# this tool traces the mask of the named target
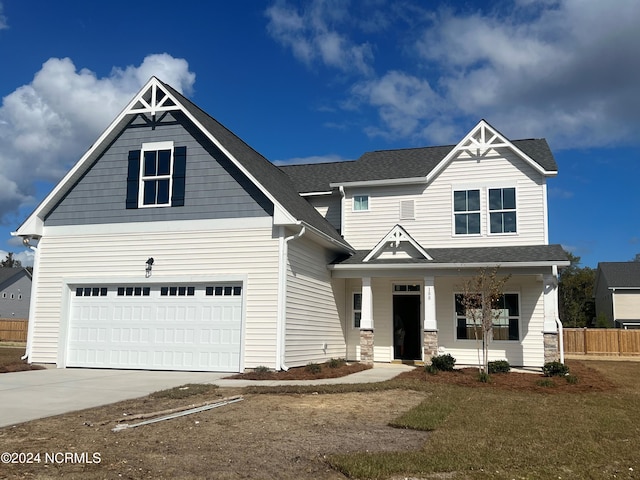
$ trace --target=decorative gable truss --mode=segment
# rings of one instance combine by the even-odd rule
[[[395,225],[391,230],[369,253],[363,260],[364,263],[377,259],[398,259],[400,258],[413,259],[419,258],[429,260],[433,260],[431,256],[413,239],[403,227],[399,225]]]
[[[502,155],[499,148],[508,148],[537,171],[545,176],[553,176],[557,175],[557,171],[553,170],[547,170],[516,146],[488,123],[482,119],[446,156],[427,176],[428,183],[443,171],[452,160],[459,158],[482,158]]]

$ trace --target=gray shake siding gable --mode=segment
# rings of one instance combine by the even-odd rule
[[[59,203],[54,207],[44,221],[49,226],[179,220],[237,218],[268,216],[273,215],[273,205],[230,161],[180,114],[168,115],[154,126],[150,126],[139,117],[135,118],[98,158],[92,166]],[[186,168],[185,203],[183,207],[168,207],[133,209],[126,209],[128,151],[141,149],[142,143],[173,141],[175,146],[186,146],[187,152]]]

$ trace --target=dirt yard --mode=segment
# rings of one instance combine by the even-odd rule
[[[391,428],[386,425],[392,419],[422,401],[428,393],[396,390],[378,392],[319,395],[244,395],[243,401],[204,412],[115,433],[111,431],[123,414],[153,411],[179,405],[187,405],[239,392],[226,389],[215,394],[203,394],[180,400],[136,400],[0,429],[0,443],[3,452],[40,453],[40,463],[2,465],[0,478],[54,478],[91,479],[106,478],[155,479],[194,478],[239,479],[251,478],[270,479],[339,479],[345,477],[328,467],[323,460],[324,455],[340,452],[398,450],[419,448],[426,440],[428,433]],[[45,464],[45,453],[54,454],[58,452],[86,454],[80,463],[66,462],[61,454],[57,456],[61,463]]]
[[[430,433],[389,427],[389,422],[429,397],[434,389],[425,384],[449,383],[474,388],[488,388],[555,393],[611,390],[616,387],[595,370],[579,362],[571,362],[571,371],[581,379],[573,385],[556,378],[554,388],[538,386],[539,375],[513,373],[493,376],[490,384],[478,383],[475,371],[441,372],[436,375],[427,374],[420,368],[402,375],[397,384],[399,388],[359,393],[303,394],[246,393],[250,390],[195,386],[185,391],[172,390],[168,396],[152,396],[0,429],[0,452],[15,452],[22,455],[18,463],[4,463],[0,468],[0,478],[140,479],[208,478],[225,479],[341,479],[345,477],[327,465],[325,455],[361,451],[404,451],[422,448]],[[196,404],[238,394],[244,395],[240,402],[203,412],[118,432],[112,432],[118,421],[131,415]],[[427,388],[410,388],[411,382],[417,382]],[[176,398],[184,393],[199,392],[185,398]],[[125,420],[134,424],[142,420]]]

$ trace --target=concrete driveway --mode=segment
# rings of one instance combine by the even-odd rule
[[[292,381],[258,381],[225,379],[230,373],[123,370],[74,368],[37,370],[0,374],[0,427],[11,425],[46,417],[109,404],[128,399],[141,397],[153,392],[190,383],[211,383],[223,387],[243,387],[249,385],[270,386],[291,384],[306,385],[349,383],[366,383],[386,381],[414,367],[400,364],[375,364],[373,368],[342,377],[327,379]]]
[[[220,379],[230,374],[205,372],[146,371],[128,370],[73,369],[47,369],[1,374],[0,379],[0,427],[11,425],[41,418],[108,404],[128,399],[144,396],[156,391],[171,388],[188,383],[216,383]]]

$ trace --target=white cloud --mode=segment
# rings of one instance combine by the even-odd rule
[[[12,252],[14,260],[20,261],[23,268],[24,267],[33,266],[34,258],[34,252],[31,250],[27,250],[23,248],[18,249],[14,252]],[[0,260],[4,260],[9,252],[0,249]]]
[[[363,74],[370,74],[372,70],[370,65],[373,59],[373,53],[371,47],[368,43],[358,43],[351,41],[348,35],[338,31],[338,27],[352,22],[346,11],[346,3],[341,1],[316,0],[306,5],[303,11],[299,12],[296,7],[288,5],[285,0],[280,0],[266,10],[265,14],[269,20],[267,31],[274,39],[284,46],[290,48],[295,58],[309,66],[318,61],[328,67],[335,68],[343,72],[357,72]]]
[[[613,9],[610,3],[579,0],[516,0],[473,9],[455,4],[438,10],[417,2],[338,2],[315,0],[301,8],[291,7],[283,0],[278,0],[267,12],[269,33],[299,60],[310,66],[320,63],[325,66],[364,75],[353,82],[342,105],[345,110],[368,113],[366,107],[375,108],[379,120],[364,129],[369,134],[393,139],[406,138],[422,142],[454,142],[481,118],[485,118],[510,138],[547,136],[554,148],[604,146],[622,143],[637,144],[640,127],[640,96],[636,90],[640,80],[639,44],[640,3],[636,0],[617,0]],[[388,70],[375,72],[373,66],[373,51],[381,63],[389,65]],[[358,18],[376,19],[368,23]]]
[[[7,18],[3,13],[3,5],[4,4],[0,3],[0,30],[8,28],[8,22]]]
[[[191,92],[195,78],[184,59],[174,58],[167,54],[148,55],[139,66],[115,67],[108,77],[98,78],[95,73],[87,69],[78,70],[70,58],[52,58],[45,62],[30,84],[22,86],[3,98],[0,108],[0,211],[4,220],[22,206],[33,202],[34,183],[38,181],[57,181],[94,141],[153,74],[180,91]]]

